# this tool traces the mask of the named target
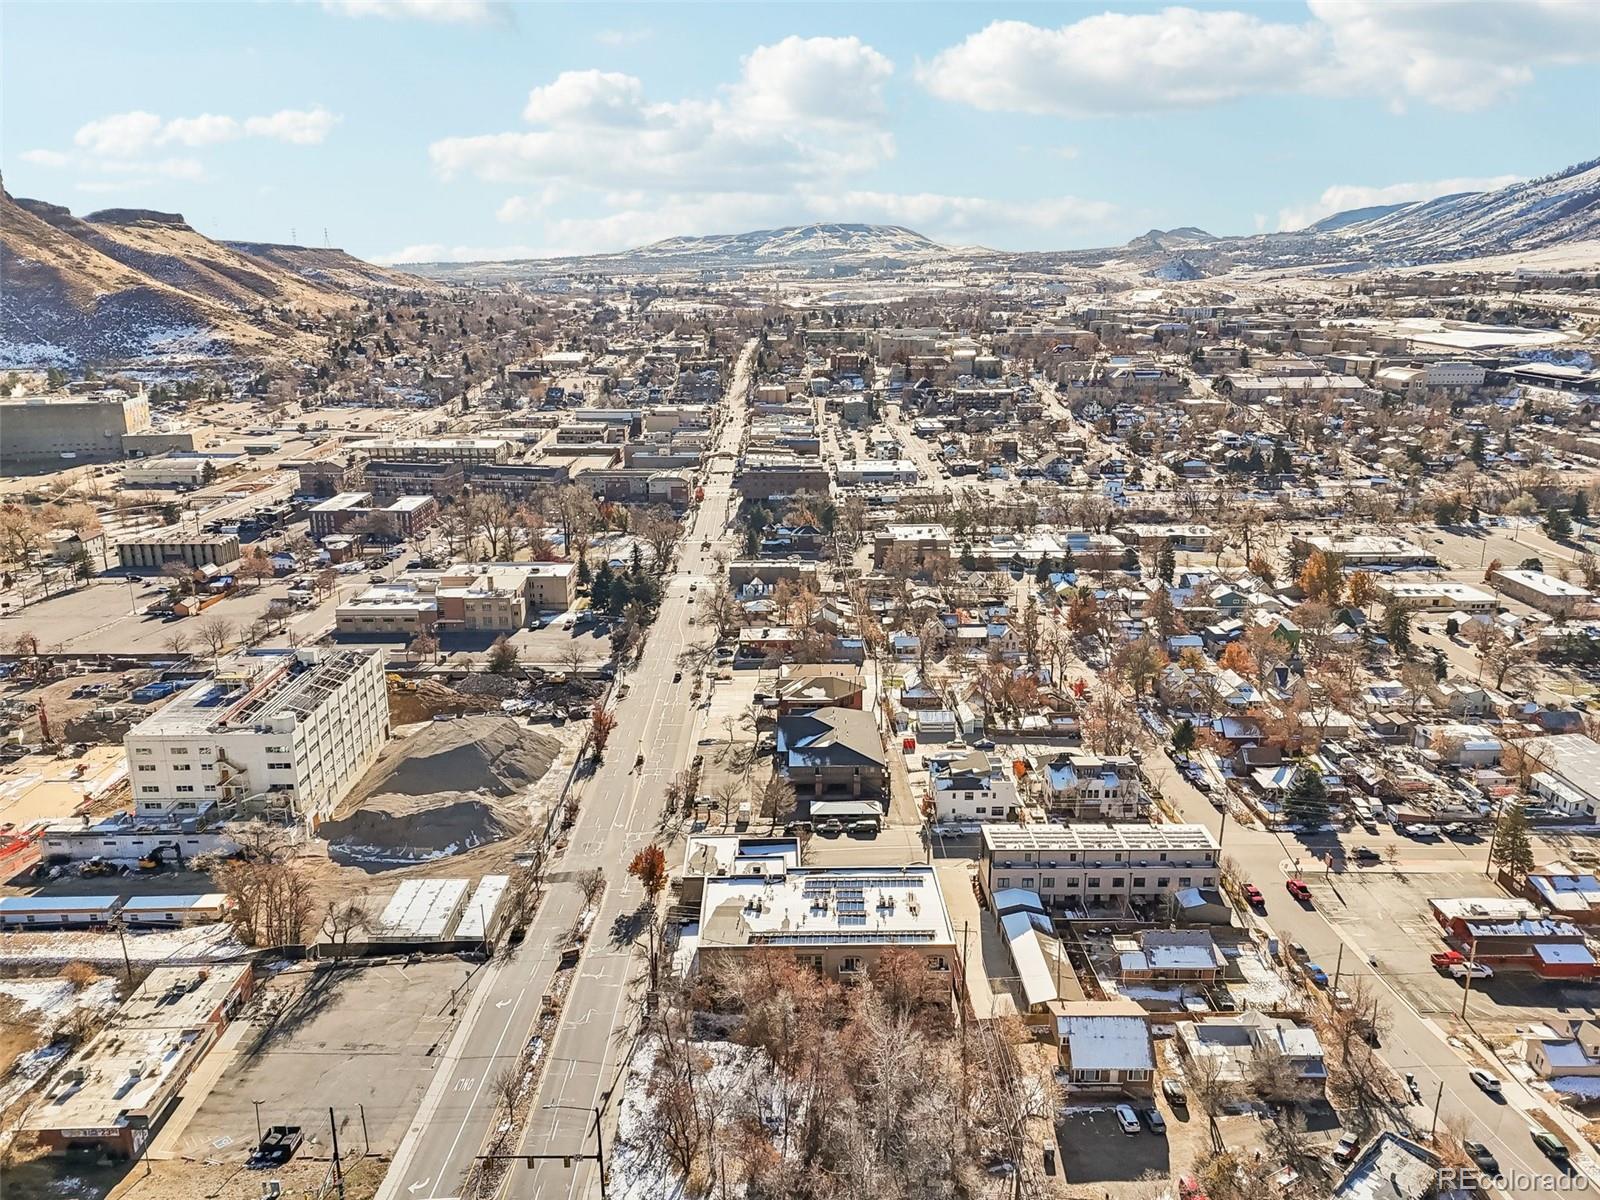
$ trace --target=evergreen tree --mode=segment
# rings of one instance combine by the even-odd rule
[[[1515,879],[1524,879],[1534,869],[1535,861],[1529,835],[1529,824],[1524,804],[1518,802],[1503,812],[1496,826],[1490,860]]]
[[[592,607],[609,611],[610,597],[616,582],[609,561],[602,563],[594,575],[590,591]]]
[[[1175,581],[1176,571],[1176,555],[1170,541],[1163,543],[1157,557],[1156,574],[1160,580],[1170,585]]]
[[[963,545],[960,552],[959,561],[963,570],[970,572],[977,570],[977,561],[970,545]]]
[[[1571,537],[1572,531],[1572,520],[1566,511],[1552,506],[1547,512],[1544,521],[1544,529],[1550,537],[1556,540],[1565,540]]]
[[[630,559],[630,572],[633,577],[637,578],[643,575],[643,565],[642,550],[638,542],[635,542],[632,547]]]
[[[1048,582],[1050,574],[1050,561],[1048,555],[1042,555],[1034,574],[1035,582],[1042,586]]]
[[[1171,741],[1174,750],[1180,754],[1186,754],[1193,750],[1196,743],[1196,731],[1193,722],[1186,717],[1178,723],[1173,732]]]
[[[593,574],[588,564],[586,557],[580,556],[577,564],[576,577],[580,587],[587,586],[592,580]]]
[[[1318,828],[1328,822],[1329,806],[1326,788],[1319,772],[1312,768],[1302,767],[1285,797],[1284,806],[1285,819],[1290,825],[1308,828]]]
[[[1075,557],[1070,546],[1064,548],[1062,556],[1060,560],[1060,572],[1064,574],[1075,574],[1077,569]]]
[[[1569,514],[1572,519],[1577,520],[1587,521],[1590,511],[1590,504],[1588,494],[1585,490],[1580,490],[1575,493]]]
[[[1384,620],[1385,635],[1391,646],[1398,651],[1408,651],[1412,646],[1411,625],[1412,611],[1407,605],[1400,603],[1391,603],[1386,610]]]
[[[1484,432],[1480,429],[1474,432],[1467,457],[1475,463],[1481,466],[1485,457],[1486,449]]]

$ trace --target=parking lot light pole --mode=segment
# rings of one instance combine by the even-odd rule
[[[263,1136],[262,1132],[260,1116],[260,1106],[264,1101],[257,1099],[251,1101],[254,1108],[256,1129],[257,1133],[257,1144],[260,1145]]]

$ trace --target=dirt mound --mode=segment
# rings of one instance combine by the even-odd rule
[[[480,715],[445,721],[435,721],[410,736],[393,741],[353,791],[345,807],[349,809],[364,805],[367,799],[390,795],[417,797],[441,793],[484,792],[493,797],[511,796],[541,779],[560,749],[560,742],[502,715]]]
[[[382,796],[345,818],[325,823],[320,831],[329,839],[329,855],[335,862],[371,867],[422,862],[466,852],[476,847],[513,836],[526,826],[526,819],[507,804],[469,793],[448,793],[422,797]]]
[[[480,715],[431,723],[392,742],[319,833],[328,840],[330,857],[339,862],[370,867],[422,862],[459,853],[522,833],[529,825],[528,807],[519,795],[542,778],[561,749],[561,743],[501,715]]]
[[[392,723],[399,725],[431,720],[434,716],[491,711],[499,707],[492,697],[470,696],[433,680],[401,681],[391,678],[388,695]]]

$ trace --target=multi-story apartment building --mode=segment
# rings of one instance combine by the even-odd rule
[[[1043,765],[1044,804],[1055,815],[1074,820],[1114,821],[1134,821],[1145,815],[1145,797],[1136,762],[1129,756],[1104,756],[1084,751],[1068,750]]]
[[[1078,909],[1153,903],[1186,888],[1216,889],[1220,874],[1218,845],[1208,830],[1199,824],[1150,825],[1130,824],[1072,826],[991,824],[983,826],[979,870],[981,885],[992,901],[995,892],[1013,888],[1036,892],[1049,907]]]
[[[368,651],[302,649],[225,658],[212,678],[199,682],[126,734],[125,745],[136,816],[180,821],[216,806],[262,805],[314,825],[330,814],[377,755],[391,734],[382,654]]]
[[[349,449],[374,461],[445,462],[473,463],[478,462],[502,463],[509,460],[512,446],[509,440],[497,438],[446,437],[442,438],[378,438],[354,442]]]
[[[173,563],[197,569],[208,566],[224,568],[240,559],[240,540],[237,534],[215,534],[191,532],[175,526],[134,535],[118,543],[116,547],[119,564],[123,569],[159,571]]]

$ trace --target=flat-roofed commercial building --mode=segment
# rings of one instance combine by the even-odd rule
[[[154,968],[101,1032],[66,1061],[41,1099],[27,1113],[21,1125],[52,1153],[93,1150],[121,1158],[133,1158],[146,1146],[155,1128],[173,1107],[192,1072],[253,992],[254,974],[250,963]]]
[[[136,815],[180,820],[216,806],[264,807],[315,825],[333,811],[377,755],[391,734],[382,654],[374,651],[302,649],[227,657],[213,677],[196,684],[134,728],[124,738]]]
[[[763,861],[757,871],[704,879],[696,951],[697,966],[704,967],[778,950],[792,954],[799,963],[846,982],[867,980],[883,952],[891,948],[910,951],[920,958],[923,997],[932,1002],[952,996],[957,958],[955,935],[933,869],[925,864],[900,867],[790,867],[781,857]]]
[[[122,457],[124,453],[123,436],[140,433],[150,427],[149,407],[145,396],[112,391],[94,395],[59,395],[0,400],[0,463],[66,457],[103,459]]]
[[[1118,904],[1155,902],[1184,889],[1216,889],[1220,874],[1218,845],[1209,831],[1200,824],[1132,824],[1051,826],[1047,825],[989,824],[983,826],[978,877],[987,895],[1014,887],[1037,893],[1047,905],[1057,908],[1105,907]]]
[[[1546,613],[1558,616],[1569,616],[1591,603],[1592,595],[1587,589],[1540,571],[1517,569],[1500,569],[1492,572],[1490,578],[1504,593]]]
[[[438,617],[438,601],[431,584],[416,584],[405,580],[371,587],[336,606],[336,626],[338,633],[346,635],[372,635],[410,638],[435,630]]]
[[[159,571],[172,563],[196,569],[209,566],[224,569],[240,559],[240,541],[237,534],[198,533],[175,526],[132,536],[119,542],[116,547],[119,564],[125,570]]]
[[[1444,582],[1404,582],[1386,578],[1378,581],[1377,590],[1388,604],[1398,603],[1417,610],[1460,612],[1472,614],[1493,612],[1497,604],[1493,594],[1467,584]]]
[[[532,611],[566,611],[576,599],[576,565],[571,563],[534,563],[488,562],[452,564],[439,576],[436,591],[441,630],[503,632],[524,628]]]
[[[1347,567],[1384,565],[1398,567],[1433,565],[1436,556],[1423,548],[1403,538],[1385,535],[1357,535],[1341,536],[1311,535],[1292,537],[1291,546],[1297,554],[1308,555],[1315,551],[1337,554]]]

